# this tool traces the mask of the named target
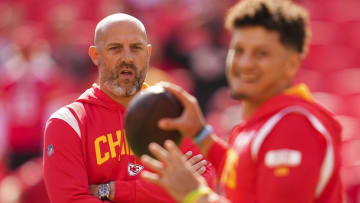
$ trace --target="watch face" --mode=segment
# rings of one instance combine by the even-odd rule
[[[98,191],[99,198],[102,200],[107,200],[109,196],[110,192],[110,185],[108,184],[103,184],[99,186]]]

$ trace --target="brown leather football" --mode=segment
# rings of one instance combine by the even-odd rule
[[[153,156],[148,150],[148,146],[151,142],[155,142],[163,146],[164,141],[168,139],[173,140],[177,145],[180,143],[182,136],[178,131],[165,131],[158,128],[158,121],[162,118],[173,118],[178,117],[181,115],[183,108],[179,100],[173,95],[160,86],[152,86],[141,92],[133,98],[128,107],[125,115],[125,119],[124,123],[126,135],[129,144],[135,155],[139,157],[144,154],[147,154]]]

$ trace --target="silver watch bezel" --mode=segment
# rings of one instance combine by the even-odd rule
[[[103,200],[108,200],[110,195],[110,184],[108,183],[104,184],[100,184],[98,188],[98,195],[100,200],[105,201]]]

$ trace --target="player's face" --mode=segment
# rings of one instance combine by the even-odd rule
[[[298,54],[281,44],[279,40],[279,34],[274,31],[270,31],[258,26],[248,26],[250,27],[237,28],[232,34],[232,38],[227,57],[227,69],[226,74],[230,86],[232,97],[241,100],[247,100],[252,102],[261,103],[270,97],[282,91],[289,86],[297,68],[295,63],[298,57],[293,58]]]
[[[99,55],[98,56],[98,62],[100,83],[115,95],[122,97],[126,97],[134,95],[141,87],[145,79],[149,66],[150,46],[147,42],[145,34],[141,29],[133,23],[125,22],[121,22],[111,26],[103,33],[101,42],[98,48]]]

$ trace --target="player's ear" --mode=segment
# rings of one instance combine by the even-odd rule
[[[96,47],[97,46],[90,46],[88,52],[89,55],[91,59],[96,66],[98,66],[98,51]]]
[[[147,44],[147,46],[149,58],[151,57],[152,45],[151,44]]]
[[[287,65],[286,71],[286,75],[291,81],[294,78],[301,64],[301,57],[300,55],[296,53],[292,53],[291,55],[290,53],[289,59]]]

